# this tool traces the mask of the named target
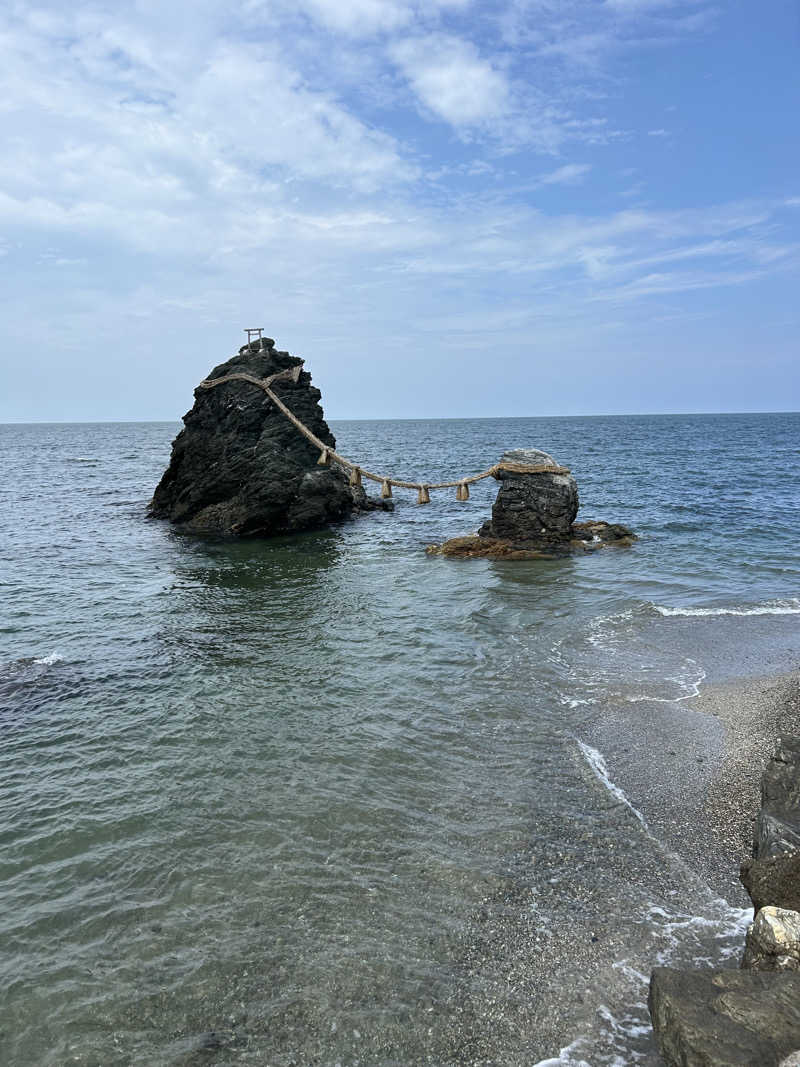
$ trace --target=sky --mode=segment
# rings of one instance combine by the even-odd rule
[[[490,0],[118,0],[105,4],[6,0],[0,9],[0,302],[0,421],[177,420],[191,405],[194,385],[244,342],[244,327],[257,327],[307,363],[329,418],[452,417],[800,409],[800,6],[793,0]]]

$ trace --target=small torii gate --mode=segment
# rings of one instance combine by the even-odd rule
[[[252,346],[253,336],[260,343],[262,339],[263,328],[245,328],[244,331],[247,335],[248,341],[248,346]]]

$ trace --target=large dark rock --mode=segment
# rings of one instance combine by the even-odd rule
[[[750,971],[723,971],[704,968],[692,971],[656,968],[651,978],[648,1004],[659,1049],[668,1067],[777,1067],[800,1048],[800,975]]]
[[[784,736],[779,739],[775,754],[770,760],[762,777],[761,796],[762,802],[755,826],[753,857],[743,864],[740,871],[740,877],[752,900],[756,911],[766,906],[771,905],[796,911],[800,910],[800,737]]]
[[[263,536],[318,528],[348,517],[363,500],[363,490],[351,490],[345,473],[336,467],[318,466],[319,450],[293,426],[259,387],[239,379],[209,389],[197,387],[194,406],[183,418],[184,426],[173,443],[171,461],[154,494],[150,507],[151,516],[168,519],[182,529],[192,533],[243,536]],[[335,449],[335,440],[325,421],[319,402],[321,393],[311,385],[311,374],[302,370],[297,381],[283,380],[273,384],[272,390],[325,445]],[[210,371],[207,380],[242,371],[260,379],[302,364],[301,360],[275,348],[272,339],[243,346],[237,355]]]
[[[579,505],[577,484],[571,473],[564,471],[552,456],[538,449],[518,449],[505,452],[498,465],[495,476],[500,483],[500,490],[493,506],[491,520],[480,529],[481,536],[520,545],[535,543],[542,546],[567,544],[571,537],[571,528],[577,514]],[[553,468],[539,473],[523,473],[520,468],[538,466]]]

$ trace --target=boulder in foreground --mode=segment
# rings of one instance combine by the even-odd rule
[[[800,975],[769,972],[715,970],[707,968],[689,971],[658,967],[652,973],[648,1004],[659,1049],[668,1067],[777,1067],[800,1064]]]
[[[796,911],[770,906],[761,909],[748,929],[744,954],[741,968],[762,971],[785,971],[800,972],[800,914]]]

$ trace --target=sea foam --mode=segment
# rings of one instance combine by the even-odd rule
[[[654,605],[655,610],[664,617],[692,617],[786,615],[800,614],[800,598],[790,598],[785,600],[777,600],[758,605],[710,608],[683,608]]]

